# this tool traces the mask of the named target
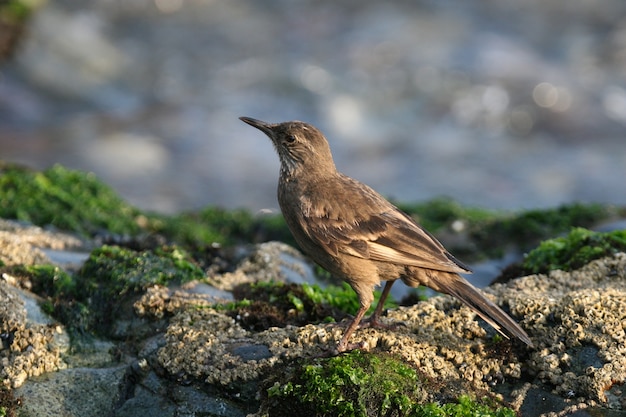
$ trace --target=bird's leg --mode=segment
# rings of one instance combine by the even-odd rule
[[[352,344],[348,343],[350,337],[355,330],[356,330],[369,307],[369,305],[362,304],[351,323],[348,326],[344,332],[343,336],[337,347],[337,352],[340,353],[346,351],[364,347],[364,343],[354,343]]]
[[[363,317],[371,304],[371,303],[362,303],[354,318],[347,327],[340,342],[337,347],[337,351],[340,353],[348,350],[352,350],[358,348],[364,348],[363,343],[348,343],[350,337],[354,331],[358,328]],[[379,321],[379,318],[382,313],[383,307],[386,299],[395,280],[388,280],[386,283],[376,308],[368,320],[366,327],[371,327],[388,328],[393,327],[384,324]]]
[[[379,328],[390,328],[390,326],[384,324],[379,321],[381,315],[383,310],[385,301],[389,294],[392,286],[395,280],[387,280],[386,283],[375,310],[372,314],[369,319],[369,326],[374,328],[378,327]]]

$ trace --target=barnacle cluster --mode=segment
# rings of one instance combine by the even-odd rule
[[[238,266],[235,271],[222,274],[216,274],[210,277],[208,282],[215,287],[224,290],[231,290],[236,286],[245,283],[261,281],[272,281],[310,282],[313,278],[313,271],[301,253],[293,247],[281,242],[274,241],[256,245],[254,249]]]
[[[36,376],[63,368],[65,365],[61,359],[61,354],[66,346],[66,340],[62,342],[64,335],[60,326],[33,323],[28,320],[22,295],[18,289],[14,288],[0,280],[0,342],[0,383],[7,388],[16,388],[21,386],[29,377]]]
[[[595,261],[580,270],[569,273],[555,271],[547,275],[533,275],[495,286],[487,290],[488,295],[520,321],[535,343],[535,348],[527,350],[507,341],[500,341],[492,329],[476,320],[474,313],[449,296],[435,297],[412,306],[390,310],[385,320],[387,324],[398,325],[393,331],[367,328],[358,330],[353,337],[373,351],[380,350],[394,354],[415,365],[426,375],[439,380],[469,380],[477,389],[487,389],[498,381],[519,379],[524,375],[569,400],[585,399],[619,408],[620,388],[626,381],[625,325],[626,321],[626,253],[612,257]],[[236,380],[256,379],[275,365],[291,358],[320,354],[335,346],[344,331],[338,324],[324,324],[273,328],[259,332],[248,331],[220,311],[205,307],[180,311],[174,316],[166,333],[166,344],[158,353],[160,364],[170,373],[180,378],[193,378],[226,385]]]
[[[3,264],[8,266],[17,265],[29,265],[49,263],[48,258],[40,248],[47,248],[59,250],[78,247],[82,245],[81,241],[73,236],[61,233],[53,233],[42,229],[36,226],[26,226],[17,222],[0,218],[0,260]]]
[[[522,323],[535,342],[536,348],[532,352],[529,360],[523,364],[523,369],[536,376],[538,380],[552,387],[556,393],[566,398],[585,398],[617,408],[623,408],[615,394],[626,381],[626,254],[619,253],[612,257],[597,260],[576,271],[566,272],[555,270],[546,275],[533,275],[518,279],[506,286],[495,286],[494,290],[510,308],[515,317],[523,318]]]

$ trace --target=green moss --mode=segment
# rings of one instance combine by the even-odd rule
[[[216,304],[209,307],[218,311],[232,312],[236,312],[243,308],[249,307],[252,303],[252,301],[247,299],[241,299],[243,300],[231,301],[226,303]],[[206,306],[198,306],[198,308],[206,308]]]
[[[279,240],[295,245],[295,242],[288,229],[282,215],[273,215],[253,216],[248,210],[227,210],[215,207],[207,207],[197,212],[184,213],[174,216],[147,215],[149,226],[146,228],[152,232],[158,232],[179,243],[194,246],[200,246],[208,243],[233,244],[240,242],[257,242],[273,240]]]
[[[541,241],[569,231],[573,227],[589,227],[609,218],[624,214],[622,210],[609,206],[597,204],[587,204],[575,203],[551,209],[535,210],[526,211],[516,215],[493,220],[472,230],[471,237],[479,245],[485,248],[487,252],[493,254],[498,252],[498,248],[504,248],[515,245],[522,250],[527,250],[536,245]]]
[[[30,277],[36,292],[47,297],[42,304],[42,308],[58,320],[70,327],[72,332],[82,334],[92,331],[99,334],[106,334],[120,312],[123,305],[139,293],[149,287],[156,284],[166,285],[172,282],[181,283],[204,278],[204,273],[183,249],[176,247],[165,247],[140,252],[115,246],[105,245],[93,251],[81,269],[73,277],[53,266],[18,267]]]
[[[466,207],[449,198],[436,198],[426,202],[415,204],[398,204],[399,208],[409,214],[414,215],[418,218],[419,223],[426,229],[433,233],[448,227],[455,221],[460,220],[465,222],[470,225],[481,224],[503,215],[495,211],[472,207]]]
[[[527,255],[523,263],[524,273],[545,273],[551,270],[559,269],[568,271],[578,269],[592,260],[611,255],[619,251],[626,251],[626,230],[619,230],[605,233],[595,232],[582,228],[575,228],[566,236],[544,241]]]
[[[308,323],[328,322],[342,319],[348,315],[356,313],[359,305],[357,297],[353,290],[346,284],[342,286],[330,286],[323,289],[316,285],[276,282],[266,282],[248,283],[237,286],[233,291],[236,302],[213,307],[226,311],[228,315],[236,319],[243,327],[257,331],[265,330],[271,327],[283,327],[287,325],[301,326]],[[395,303],[388,299],[385,304],[386,308],[396,307]],[[379,298],[381,292],[376,292],[375,297]]]
[[[127,203],[111,188],[103,183],[93,174],[69,169],[56,165],[49,169],[39,172],[15,165],[0,163],[0,217],[25,221],[41,226],[52,225],[60,229],[90,236],[103,231],[107,233],[135,236],[142,232],[159,233],[171,240],[185,245],[200,246],[214,243],[231,244],[242,241],[262,241],[272,239],[291,239],[281,215],[256,217],[245,210],[226,210],[214,207],[208,207],[198,212],[169,216],[143,212]]]
[[[496,417],[515,417],[516,413],[512,409],[491,405],[479,404],[466,395],[462,395],[458,399],[456,403],[449,403],[441,405],[434,403],[418,406],[415,413],[411,415],[423,417],[487,417],[491,416]]]
[[[136,234],[140,229],[137,223],[139,211],[122,200],[112,189],[101,182],[93,174],[67,169],[59,165],[41,172],[37,172],[13,165],[0,165],[0,217],[27,221],[40,226],[53,225],[59,228],[89,235],[101,231],[122,234]]]
[[[109,187],[98,180],[93,174],[67,169],[58,165],[40,172],[9,164],[0,164],[0,217],[27,221],[41,226],[52,225],[62,229],[85,235],[92,235],[101,232],[134,236],[144,232],[161,234],[171,241],[185,245],[199,247],[214,243],[229,245],[241,242],[257,242],[271,240],[279,240],[296,245],[280,214],[256,216],[245,210],[226,210],[214,207],[208,207],[198,212],[169,216],[143,212],[125,202]],[[464,243],[447,245],[454,254],[467,260],[498,256],[512,246],[520,250],[528,250],[541,241],[567,231],[570,227],[588,227],[602,220],[626,214],[625,210],[596,204],[573,204],[546,210],[532,210],[518,214],[501,212],[463,206],[451,199],[441,198],[418,204],[400,206],[404,211],[416,216],[426,229],[435,233],[451,230],[451,226],[457,219],[465,223],[464,234],[468,237]]]
[[[151,231],[161,233],[173,240],[182,244],[196,246],[208,243],[217,243],[224,244],[233,243],[250,234],[254,224],[254,218],[250,213],[244,210],[227,210],[214,207],[208,207],[198,212],[181,214],[174,216],[151,216],[151,223],[149,227]]]
[[[94,290],[105,290],[107,296],[116,297],[131,292],[142,290],[155,284],[166,285],[172,281],[181,283],[203,278],[204,272],[194,262],[185,250],[175,246],[165,247],[139,252],[117,246],[105,245],[93,251],[79,272],[78,277],[81,281],[76,292],[84,297],[91,296]]]
[[[280,301],[280,297],[286,297],[286,301],[290,308],[296,308],[296,310],[301,310],[306,302],[307,305],[318,305],[323,304],[337,309],[348,314],[355,314],[360,306],[357,295],[351,287],[345,282],[340,286],[334,285],[329,285],[323,288],[315,284],[287,284],[280,282],[265,282],[261,281],[250,285],[253,291],[250,295],[253,300],[264,295],[271,304]],[[385,301],[385,308],[395,308],[397,305],[391,296]],[[375,299],[370,309],[371,312],[380,298],[381,292],[377,290],[374,293]],[[288,292],[284,294],[283,288],[289,288]],[[298,291],[294,291],[297,287]]]
[[[116,246],[105,245],[93,251],[78,273],[73,276],[53,265],[13,266],[6,269],[13,275],[25,277],[31,282],[33,291],[43,298],[42,308],[58,320],[80,332],[103,329],[102,323],[111,323],[116,316],[112,313],[128,298],[155,284],[182,283],[203,278],[205,274],[186,251],[176,246],[168,246],[140,252]]]
[[[315,303],[327,304],[340,310],[348,314],[355,315],[360,306],[357,295],[351,287],[347,283],[343,282],[341,286],[329,285],[324,288],[315,285],[303,284],[303,289],[308,298]],[[370,308],[369,312],[373,311],[380,298],[381,291],[375,289],[374,294],[375,299]],[[397,308],[397,304],[390,295],[385,302],[385,308]]]
[[[384,415],[394,410],[406,416],[415,399],[419,397],[421,383],[415,370],[403,364],[390,356],[378,356],[354,351],[349,353],[328,359],[317,359],[311,362],[299,364],[289,380],[274,383],[268,390],[268,414],[274,416],[290,415],[294,412],[305,415],[366,416],[371,414]]]
[[[227,314],[239,321],[243,327],[259,331],[274,327],[283,327],[287,325],[301,326],[310,323],[330,322],[342,319],[349,315],[354,315],[359,307],[358,299],[355,292],[345,283],[341,286],[329,286],[323,289],[316,285],[276,282],[271,281],[239,285],[233,292],[236,302],[216,307],[227,311]],[[393,300],[388,298],[385,304],[385,308],[392,308],[397,306]],[[369,311],[373,310],[380,296],[380,291],[375,291],[375,300]]]
[[[626,215],[626,209],[605,205],[576,203],[565,205],[556,208],[531,210],[518,213],[503,212],[464,207],[450,199],[435,199],[425,203],[413,205],[404,205],[400,207],[408,213],[417,217],[421,225],[431,232],[436,233],[450,229],[454,221],[462,221],[467,239],[460,244],[452,242],[446,245],[454,255],[469,261],[502,256],[508,250],[512,249],[526,251],[537,245],[541,241],[566,232],[573,227],[590,227],[602,221]]]
[[[28,277],[31,283],[33,292],[41,296],[48,297],[62,297],[68,295],[73,294],[75,287],[75,281],[67,272],[54,265],[36,265],[24,266],[20,265],[9,268],[9,272],[14,275]]]
[[[298,363],[281,373],[277,379],[268,381],[267,397],[262,408],[265,415],[278,416],[315,416],[322,415],[345,416],[367,416],[371,415],[388,416],[515,416],[512,410],[477,403],[466,396],[459,397],[458,402],[444,405],[432,404],[423,404],[427,397],[428,383],[421,378],[415,369],[387,354],[364,353],[357,350],[331,358],[319,358]]]

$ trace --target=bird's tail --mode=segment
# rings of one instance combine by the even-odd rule
[[[512,336],[516,337],[529,346],[533,348],[533,344],[527,333],[505,312],[482,294],[479,290],[457,274],[448,272],[423,270],[428,277],[427,282],[423,283],[439,292],[448,294],[457,298],[469,307],[501,334],[506,337]],[[425,278],[422,273],[420,278]]]

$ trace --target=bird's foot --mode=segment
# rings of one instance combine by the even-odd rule
[[[384,329],[389,330],[393,330],[406,325],[403,323],[395,323],[389,324],[383,323],[380,319],[380,317],[371,316],[367,318],[360,321],[357,328],[361,329],[372,328]],[[348,327],[352,325],[352,321],[347,321],[343,320],[345,321],[333,324],[339,327]]]
[[[339,354],[345,352],[351,351],[357,349],[364,350],[368,350],[368,344],[363,341],[356,343],[346,343],[342,340],[337,346],[335,350],[335,354]]]
[[[367,319],[362,321],[359,327],[362,328],[375,328],[389,330],[394,330],[406,325],[403,323],[395,323],[387,324],[382,322],[379,317],[372,316]]]

